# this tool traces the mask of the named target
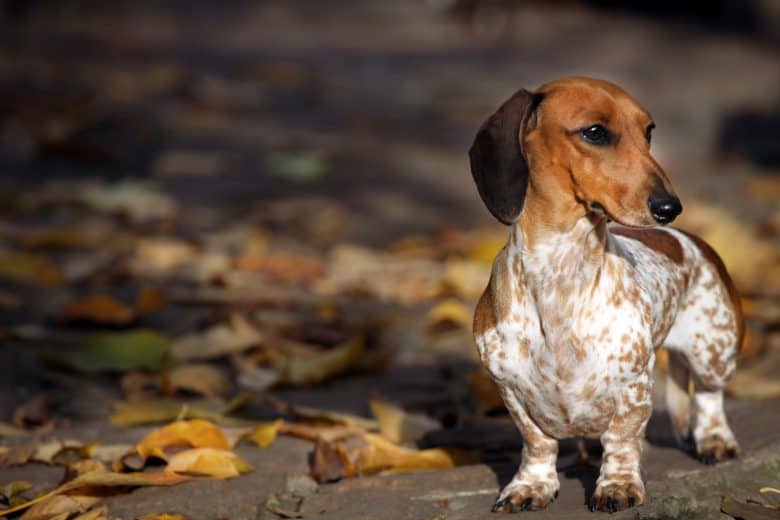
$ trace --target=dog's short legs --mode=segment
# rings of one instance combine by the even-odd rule
[[[693,416],[694,421],[693,434],[697,454],[701,461],[708,464],[713,464],[723,460],[735,457],[739,450],[736,439],[728,424],[724,409],[723,394],[722,388],[708,389],[700,382],[694,379]]]
[[[557,496],[560,485],[557,474],[556,465],[558,450],[558,441],[546,435],[533,421],[511,392],[502,389],[505,404],[523,436],[522,461],[517,473],[501,492],[493,507],[493,512],[512,512],[541,509],[550,504]]]
[[[616,403],[616,411],[606,432],[600,437],[604,450],[600,475],[597,481],[597,487],[590,501],[591,511],[605,511],[612,512],[642,504],[644,500],[645,491],[640,472],[641,444],[645,428],[652,412],[651,391],[651,378],[646,373],[637,381],[626,386]]]

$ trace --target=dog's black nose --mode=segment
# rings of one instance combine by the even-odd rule
[[[651,196],[648,200],[648,206],[653,217],[659,224],[667,224],[673,221],[682,211],[682,206],[679,198],[667,195],[661,196]]]

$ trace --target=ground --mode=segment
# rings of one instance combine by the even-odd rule
[[[627,88],[655,117],[654,148],[686,206],[679,226],[701,233],[722,253],[744,296],[750,336],[726,408],[743,451],[738,460],[707,467],[675,446],[660,398],[642,455],[648,503],[614,518],[713,518],[778,513],[753,503],[774,502],[761,487],[780,487],[780,394],[776,377],[780,354],[779,188],[777,167],[727,153],[728,116],[746,111],[776,111],[780,61],[773,41],[660,19],[588,9],[576,3],[511,5],[499,2],[471,17],[452,17],[429,2],[231,2],[102,3],[87,2],[7,3],[0,33],[0,198],[4,218],[0,229],[0,420],[17,426],[0,432],[0,484],[29,481],[28,499],[61,483],[67,463],[9,462],[8,455],[26,444],[44,445],[54,439],[129,446],[177,415],[143,425],[109,421],[118,403],[212,398],[224,426],[224,403],[239,394],[246,401],[228,416],[254,424],[280,417],[280,403],[371,417],[370,400],[378,397],[436,422],[408,446],[466,449],[472,462],[436,471],[365,475],[320,483],[292,517],[462,519],[486,517],[501,485],[512,478],[522,441],[482,376],[469,334],[471,312],[488,277],[490,260],[507,232],[483,208],[469,175],[466,151],[480,122],[515,90],[574,73],[607,78]],[[205,478],[169,487],[128,489],[107,498],[107,518],[137,518],[146,514],[177,513],[193,519],[279,518],[268,506],[270,496],[284,493],[288,477],[310,474],[315,443],[284,430],[265,449],[243,442],[234,449],[254,470],[227,481]],[[584,518],[597,475],[598,445],[587,445],[596,466],[578,462],[575,441],[566,441],[559,462],[561,496],[540,518]],[[116,337],[137,329],[156,331],[181,362],[104,359],[83,347],[100,330]],[[362,352],[325,370],[322,355],[350,344],[359,340]],[[223,348],[221,356],[181,355],[181,341]],[[319,360],[296,380],[291,367],[295,357]],[[285,408],[285,421],[321,428],[295,409]],[[208,366],[183,382],[173,379],[178,367]],[[155,343],[144,335],[129,350]],[[662,397],[662,376],[654,392]]]

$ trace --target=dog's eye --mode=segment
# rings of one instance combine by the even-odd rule
[[[647,127],[645,133],[646,140],[648,144],[650,144],[652,136],[652,132],[655,127],[655,123],[650,123]]]
[[[592,125],[580,131],[581,137],[588,143],[599,146],[605,146],[611,143],[612,137],[611,133],[603,125]]]

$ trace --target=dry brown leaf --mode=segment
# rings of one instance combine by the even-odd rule
[[[313,256],[279,250],[270,250],[262,247],[260,250],[251,250],[240,255],[235,260],[235,266],[241,270],[260,272],[269,279],[276,281],[309,284],[321,279],[325,273],[325,265],[321,259]]]
[[[293,415],[302,420],[319,424],[326,424],[356,427],[365,430],[370,430],[375,431],[379,429],[379,423],[375,420],[347,413],[289,404],[269,395],[265,395],[263,399],[280,413]]]
[[[51,497],[65,494],[75,490],[94,490],[98,493],[101,488],[126,487],[162,486],[174,485],[191,480],[191,477],[168,472],[154,473],[125,473],[103,472],[92,472],[80,476],[60,486],[54,490],[24,504],[0,511],[0,516],[5,516],[31,507],[39,503],[46,501]]]
[[[251,466],[231,451],[206,447],[202,447],[178,452],[169,459],[166,470],[172,472],[206,476],[217,479],[226,479],[235,477],[253,470]]]
[[[226,373],[213,365],[203,364],[191,364],[176,367],[170,370],[169,377],[169,384],[173,390],[184,390],[199,394],[205,397],[211,397],[222,396],[228,393],[232,386],[230,379]]]
[[[327,277],[318,284],[319,291],[327,294],[348,293],[370,294],[381,300],[412,304],[428,301],[440,294],[443,270],[439,263],[427,260],[399,258],[390,254],[352,245],[340,245],[333,248],[330,257]]]
[[[59,268],[44,258],[31,253],[16,251],[9,251],[0,253],[0,278],[6,279],[19,282],[49,287],[61,285],[64,281],[64,276]]]
[[[15,426],[22,428],[38,427],[51,422],[50,399],[50,395],[45,393],[36,396],[14,409],[12,416],[12,421]]]
[[[108,520],[108,505],[100,505],[74,518],[73,520]]]
[[[166,460],[165,448],[175,446],[183,446],[197,448],[213,448],[225,450],[230,449],[230,444],[227,438],[218,426],[208,421],[199,419],[184,421],[177,421],[154,431],[147,435],[136,447],[137,452],[144,460],[151,456]]]
[[[343,445],[339,443],[328,442],[321,439],[317,439],[311,459],[311,475],[318,483],[324,483],[337,481],[343,478],[347,478],[355,476],[357,472],[355,465]]]
[[[121,302],[108,295],[102,294],[93,294],[73,301],[66,306],[59,315],[58,320],[64,323],[89,323],[98,325],[117,326],[125,326],[131,324],[136,318],[136,312]]]
[[[38,448],[38,444],[35,440],[22,443],[9,447],[0,447],[0,468],[21,465],[29,461],[35,454]]]
[[[229,323],[222,323],[200,333],[191,334],[178,339],[171,345],[171,352],[174,358],[182,361],[210,359],[216,358],[243,351],[263,341],[263,335],[256,329],[242,316],[238,314],[233,314]]]
[[[365,433],[365,429],[357,426],[333,425],[315,425],[299,423],[292,423],[284,421],[279,428],[280,433],[314,442],[321,440],[328,442],[334,442]]]
[[[136,299],[135,308],[136,315],[140,316],[148,314],[153,312],[164,306],[166,302],[166,296],[163,290],[157,287],[145,287],[140,290]]]
[[[424,415],[408,413],[398,406],[392,403],[372,398],[370,405],[372,412],[377,419],[381,434],[394,443],[405,443],[417,441],[426,433],[441,428],[439,422]]]
[[[759,374],[755,374],[747,370],[738,370],[729,381],[726,388],[727,393],[733,397],[755,399],[771,399],[780,397],[780,381],[774,377],[767,377]]]
[[[59,518],[66,519],[75,513],[80,513],[86,511],[102,499],[100,497],[82,496],[54,495],[45,500],[33,505],[21,516],[20,520],[51,520]],[[0,510],[0,514],[4,513]]]
[[[175,269],[180,269],[184,266],[193,263],[196,259],[198,250],[191,244],[184,241],[166,238],[140,240],[137,244],[133,258],[129,262],[129,270],[137,275],[154,277],[166,275]]]

